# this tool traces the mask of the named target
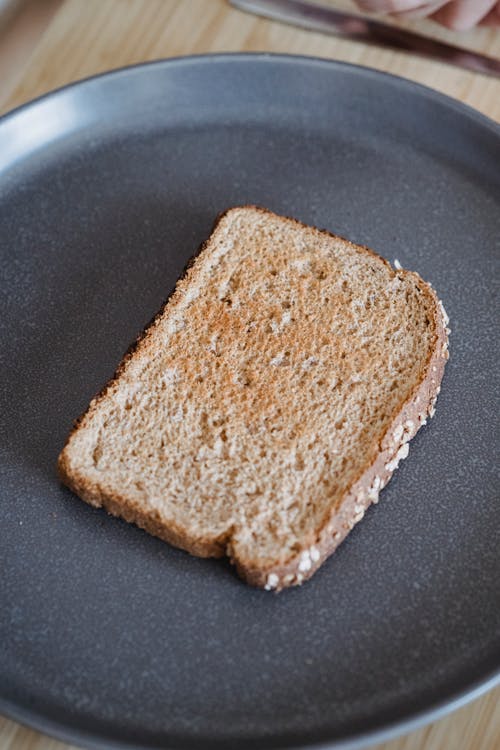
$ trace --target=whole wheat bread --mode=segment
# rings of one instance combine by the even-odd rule
[[[232,208],[220,217],[211,235],[161,311],[124,358],[115,375],[77,423],[58,460],[61,479],[84,500],[136,524],[163,539],[198,556],[229,556],[246,582],[271,590],[303,582],[322,564],[373,503],[408,450],[408,442],[433,411],[448,353],[447,317],[432,288],[415,273],[392,269],[389,263],[366,248],[258,207]]]

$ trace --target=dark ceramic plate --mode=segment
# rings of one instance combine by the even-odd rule
[[[126,69],[61,90],[12,113],[0,122],[0,186],[2,414],[0,553],[0,711],[44,731],[88,747],[195,748],[270,748],[308,746],[353,747],[416,726],[493,685],[500,669],[500,518],[495,470],[498,352],[494,288],[500,233],[500,128],[478,114],[427,89],[365,69],[318,60],[262,55],[185,58]],[[256,203],[344,235],[412,268],[434,284],[452,319],[451,354],[435,419],[417,435],[411,454],[364,521],[308,584],[277,596],[242,585],[226,562],[198,560],[86,505],[57,483],[55,461],[73,420],[112,373],[124,350],[171,290],[186,261],[209,232],[216,214],[230,205]]]

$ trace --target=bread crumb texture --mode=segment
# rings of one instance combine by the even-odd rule
[[[253,206],[230,209],[221,217],[207,243],[133,353],[124,359],[115,378],[91,405],[70,436],[58,462],[62,479],[85,500],[136,523],[170,542],[201,556],[230,555],[244,579],[267,589],[278,589],[307,579],[359,519],[408,450],[408,442],[433,407],[448,350],[442,309],[432,289],[417,274],[396,269],[367,249]]]

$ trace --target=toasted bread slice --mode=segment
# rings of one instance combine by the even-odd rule
[[[231,209],[220,217],[210,237],[163,308],[123,360],[114,377],[79,420],[59,458],[60,478],[82,499],[134,523],[170,543],[199,556],[229,556],[246,582],[269,589],[279,589],[307,580],[362,517],[408,451],[408,442],[433,411],[448,353],[447,317],[432,288],[415,273],[392,269],[389,263],[368,249],[263,209],[251,206]]]

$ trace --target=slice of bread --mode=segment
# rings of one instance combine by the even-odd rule
[[[448,353],[447,317],[432,288],[415,273],[392,269],[389,263],[366,248],[260,208],[249,206],[230,209],[219,218],[211,235],[156,318],[124,358],[115,375],[77,423],[58,460],[61,479],[84,500],[136,524],[172,544],[200,556],[229,556],[247,583],[276,590],[304,581],[321,565],[364,514],[408,452],[408,442],[433,411]]]

